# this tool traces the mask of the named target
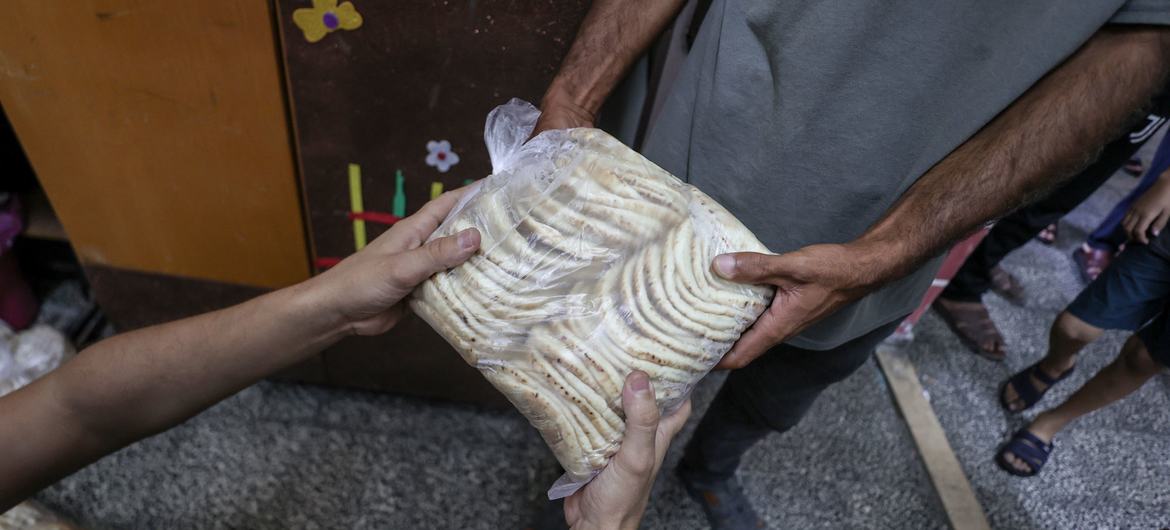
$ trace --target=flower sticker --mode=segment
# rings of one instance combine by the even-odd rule
[[[313,7],[296,9],[293,13],[293,21],[302,31],[306,40],[312,44],[320,40],[326,35],[338,29],[352,30],[361,26],[362,18],[351,2],[346,1],[338,5],[337,0],[313,0]]]
[[[426,145],[428,152],[426,159],[426,164],[437,168],[439,172],[446,173],[451,167],[459,162],[460,158],[455,152],[451,151],[451,145],[447,140],[435,141],[427,141]]]

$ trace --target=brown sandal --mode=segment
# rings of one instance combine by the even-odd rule
[[[1055,244],[1058,238],[1058,223],[1054,223],[1049,225],[1039,232],[1035,237],[1037,240],[1046,245],[1051,245]]]
[[[990,277],[992,285],[992,290],[1011,303],[1018,306],[1024,305],[1026,298],[1025,290],[1022,284],[1009,272],[999,266],[994,266],[990,272]]]
[[[991,319],[986,307],[980,302],[966,302],[954,300],[950,300],[940,297],[932,305],[933,309],[937,312],[960,339],[977,354],[994,361],[1001,361],[1005,358],[1004,347],[1004,339]]]

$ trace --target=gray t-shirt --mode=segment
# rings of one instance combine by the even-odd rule
[[[747,225],[774,252],[783,253],[811,244],[851,241],[873,224],[919,177],[988,122],[1107,23],[1170,23],[1170,0],[996,0],[936,2],[869,0],[714,0],[681,69],[647,133],[642,150],[647,157],[713,196]],[[829,349],[914,311],[941,262],[941,256],[914,273],[833,314],[788,342],[795,347]]]

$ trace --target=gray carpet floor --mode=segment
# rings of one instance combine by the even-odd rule
[[[1020,279],[1028,291],[1028,302],[1020,308],[991,293],[984,298],[1007,341],[1008,357],[1004,364],[963,353],[963,347],[940,319],[931,313],[915,328],[916,338],[909,352],[937,414],[995,528],[1170,528],[1170,376],[1164,373],[1121,402],[1076,421],[1056,438],[1054,455],[1039,477],[1015,478],[997,469],[992,459],[999,446],[1040,411],[1055,406],[1116,357],[1129,333],[1111,332],[1081,352],[1076,373],[1052,390],[1034,410],[1020,416],[1006,414],[998,405],[997,390],[1002,381],[1045,356],[1048,331],[1055,317],[1083,288],[1070,255],[1103,216],[1133,185],[1137,179],[1118,175],[1088,201],[1061,222],[1058,244],[1049,247],[1033,242],[1008,257],[1003,265]]]
[[[37,499],[92,528],[522,528],[542,507],[542,494],[555,478],[555,463],[538,436],[518,414],[377,394],[280,383],[261,383],[171,431],[136,444],[106,458],[39,494]],[[748,454],[740,474],[748,491],[774,528],[903,527],[940,527],[944,521],[906,431],[889,400],[876,367],[872,363],[825,395],[806,422],[785,436],[773,436]],[[704,528],[702,516],[671,473],[662,473],[644,528]],[[696,402],[706,403],[720,381],[712,377],[697,391]],[[678,460],[677,446],[667,466]]]
[[[175,429],[119,451],[38,494],[37,499],[91,528],[438,528],[523,528],[542,506],[543,492],[555,478],[555,463],[536,433],[514,412],[339,389],[266,382],[254,386]],[[1170,524],[1170,416],[1170,379],[1160,377],[1120,404],[1079,421],[1058,438],[1055,459],[1038,479],[1017,479],[998,470],[991,461],[996,447],[1023,421],[1000,412],[994,397],[1000,381],[1043,355],[1048,324],[1081,287],[1070,266],[1069,251],[1135,180],[1119,176],[1063,224],[1060,244],[1051,248],[1031,244],[1005,263],[1026,285],[1032,298],[1021,308],[989,295],[988,301],[1009,342],[1009,361],[996,364],[968,353],[932,314],[916,328],[917,339],[908,349],[935,409],[995,528],[1159,528]],[[946,519],[876,364],[872,362],[825,393],[802,424],[787,434],[771,436],[748,453],[739,477],[771,528],[946,528]],[[671,472],[660,475],[643,527],[667,529],[705,528],[704,520]],[[1050,406],[1111,360],[1125,336],[1113,332],[1084,352],[1078,373],[1043,403]],[[716,375],[703,382],[695,393],[696,412],[679,439],[684,441],[722,378]],[[680,455],[677,443],[663,469],[670,470]]]

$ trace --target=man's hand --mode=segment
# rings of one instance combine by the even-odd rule
[[[646,374],[636,370],[627,378],[623,391],[622,399],[626,417],[626,430],[620,449],[604,470],[587,485],[566,499],[564,504],[566,520],[573,529],[637,529],[648,501],[650,491],[671,441],[683,426],[690,412],[690,400],[684,402],[677,411],[660,420],[653,389]]]
[[[1170,171],[1162,174],[1154,185],[1136,200],[1122,221],[1122,225],[1131,240],[1144,244],[1148,244],[1151,236],[1156,237],[1166,225],[1170,215]]]
[[[437,239],[423,244],[465,193],[467,187],[444,194],[428,203],[418,212],[400,221],[364,248],[321,275],[309,280],[308,287],[320,300],[321,307],[326,309],[340,325],[347,327],[351,334],[374,335],[383,333],[395,325],[407,309],[401,302],[417,285],[435,273],[455,266],[466,260],[479,248],[480,236],[476,229],[467,229],[455,235]]]
[[[877,284],[866,264],[875,260],[858,245],[821,244],[809,246],[787,254],[771,255],[744,252],[717,256],[713,263],[713,270],[724,279],[747,284],[768,284],[776,287],[776,293],[770,306],[742,336],[717,365],[716,369],[736,369],[744,367],[772,347],[794,336],[815,322],[873,290]]]
[[[569,101],[567,97],[546,96],[541,105],[541,114],[532,133],[533,137],[546,130],[565,129],[594,126],[595,117],[593,113],[581,106]]]

